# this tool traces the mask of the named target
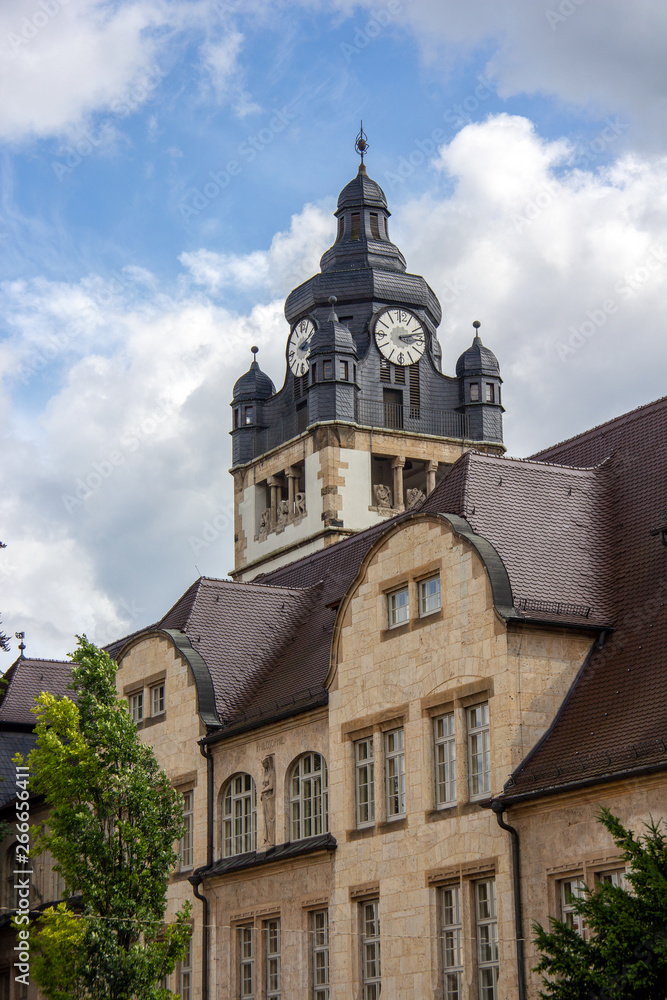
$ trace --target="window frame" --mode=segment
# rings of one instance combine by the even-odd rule
[[[440,927],[440,957],[443,975],[443,1000],[460,1000],[464,967],[462,901],[462,887],[460,883],[448,885],[438,887]],[[448,907],[445,902],[447,893],[452,893],[452,905]],[[453,956],[454,961],[448,961],[448,952]],[[447,942],[448,938],[452,941],[452,945],[448,949]],[[448,909],[453,919],[448,920]]]
[[[479,1000],[497,1000],[497,989],[499,974],[499,951],[496,885],[495,878],[490,877],[473,882],[473,889],[478,990]],[[480,899],[479,889],[483,886],[490,886],[491,890],[486,901]],[[480,914],[480,903],[490,903],[488,915],[484,916]],[[483,981],[486,973],[491,973],[491,985],[485,985]],[[483,948],[490,949],[491,958],[483,958]],[[488,929],[482,934],[483,929]]]
[[[410,604],[409,585],[406,584],[401,587],[391,591],[386,595],[387,599],[388,628],[392,629],[408,623],[410,620]],[[398,604],[398,598],[405,594],[405,602]]]
[[[255,944],[255,928],[253,922],[236,925],[236,934],[238,954],[237,970],[238,976],[238,995],[241,1000],[255,1000],[256,994]],[[244,968],[249,969],[250,992],[244,992]],[[244,946],[247,942],[249,948],[245,953]]]
[[[568,900],[568,893],[578,899],[585,896],[585,883],[583,874],[569,876],[558,881],[559,906],[562,922],[578,933],[581,937],[585,937],[585,923],[582,915],[574,912],[573,903]],[[599,874],[607,874],[603,872]]]
[[[327,908],[310,911],[309,917],[311,940],[311,960],[312,1000],[329,1000],[330,992],[329,914]],[[325,981],[318,981],[318,974],[323,967]],[[318,968],[318,959],[320,955],[324,956],[322,968]],[[317,919],[323,916],[322,927],[317,928]],[[317,940],[320,934],[321,939]]]
[[[328,769],[324,755],[316,751],[310,751],[300,756],[291,767],[289,774],[289,816],[290,842],[300,841],[324,834],[329,832],[328,815]],[[310,760],[315,763],[314,758],[319,758],[320,767],[305,771],[305,763]],[[317,781],[319,775],[319,791],[312,792],[312,783]],[[304,794],[304,788],[307,784],[311,786],[311,794]],[[310,832],[305,831],[310,823]],[[319,813],[316,807],[319,799]]]
[[[375,825],[375,775],[374,734],[354,742],[355,766],[355,811],[357,828],[365,828]],[[366,757],[360,759],[360,751],[364,745],[371,751]],[[366,787],[366,801],[362,802],[360,791],[362,787]],[[366,818],[362,818],[362,807],[366,808]],[[362,782],[361,778],[364,771],[366,772],[366,781]]]
[[[470,402],[480,402],[480,387],[479,382],[471,382],[469,385],[469,396]]]
[[[441,610],[442,606],[441,599],[441,583],[439,574],[435,574],[424,579],[418,581],[418,605],[419,617],[423,618],[436,613]],[[437,589],[430,593],[426,593],[426,587],[433,583],[437,583]],[[437,597],[437,606],[427,606],[427,601],[429,604]]]
[[[183,813],[185,824],[185,829],[180,841],[180,871],[191,870],[194,866],[194,789],[187,789],[182,792],[183,802]]]
[[[495,403],[495,387],[493,383],[485,382],[485,403]]]
[[[265,996],[266,1000],[281,1000],[282,995],[281,974],[281,926],[280,917],[273,917],[264,921],[262,927],[264,935],[264,952]],[[272,936],[275,943],[273,947],[271,946]],[[271,984],[275,981],[275,985]]]
[[[385,799],[386,821],[391,822],[405,818],[406,814],[405,769],[405,745],[404,728],[403,726],[383,732],[384,755]],[[399,737],[399,746],[390,750],[390,740],[395,737]],[[397,809],[393,810],[390,806],[392,799],[396,799]]]
[[[379,897],[360,902],[360,918],[361,968],[362,1000],[379,1000],[381,989],[381,931],[379,909]],[[368,969],[374,967],[375,975],[368,975]],[[371,915],[369,920],[366,913],[371,907]],[[366,933],[370,924],[373,934]]]
[[[128,697],[128,706],[131,718],[136,725],[144,721],[143,700],[144,694],[143,689],[132,693]]]
[[[257,843],[257,800],[256,785],[252,776],[246,772],[239,772],[231,777],[223,786],[221,806],[221,853],[223,858],[231,858],[255,851]],[[235,784],[242,782],[242,787],[236,789]],[[240,842],[241,850],[236,849]],[[248,820],[250,825],[248,830]]]
[[[488,699],[466,707],[466,719],[468,758],[468,785],[470,801],[483,800],[491,795],[490,733],[490,721],[489,704]],[[483,720],[481,724],[475,724],[471,723],[472,713],[481,709]],[[474,760],[481,757],[483,764],[483,769],[479,770],[474,767]],[[475,790],[475,783],[482,776],[482,787]],[[481,753],[478,748],[478,740],[481,740]]]
[[[433,718],[434,759],[435,777],[435,800],[437,809],[449,808],[457,803],[456,746],[456,714],[454,709]],[[439,724],[442,724],[442,734],[438,734]],[[445,776],[441,780],[441,768]],[[444,798],[442,793],[443,785],[445,789]],[[439,759],[441,749],[443,759]]]
[[[188,941],[188,949],[185,958],[180,962],[179,971],[179,995],[182,1000],[191,1000],[192,996],[192,936]],[[183,981],[187,978],[187,982]]]
[[[151,717],[156,717],[165,714],[165,681],[161,681],[150,687],[149,691],[150,695]],[[158,707],[156,711],[155,707],[155,693],[161,691],[161,696],[158,697]]]

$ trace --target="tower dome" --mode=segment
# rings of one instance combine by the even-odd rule
[[[275,387],[269,376],[262,372],[256,358],[258,347],[252,347],[253,360],[248,371],[237,380],[233,389],[233,404],[248,400],[261,401],[269,398],[276,393]]]
[[[476,321],[473,325],[475,329],[475,334],[472,344],[459,358],[456,365],[456,374],[459,379],[465,376],[481,375],[498,378],[500,374],[499,364],[495,355],[490,349],[484,346],[479,335],[480,322]]]

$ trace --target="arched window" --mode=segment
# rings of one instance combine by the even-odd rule
[[[292,770],[290,781],[291,840],[293,841],[315,836],[328,832],[328,800],[327,769],[324,757],[317,753],[309,753],[299,758]]]
[[[222,835],[223,857],[230,857],[256,850],[256,790],[254,781],[249,774],[239,774],[232,778],[228,784],[223,796],[222,807]]]

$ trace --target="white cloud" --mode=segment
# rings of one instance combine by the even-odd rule
[[[253,102],[242,85],[242,72],[239,61],[244,39],[242,34],[237,30],[231,29],[222,37],[214,40],[209,38],[201,47],[201,52],[203,75],[203,88],[205,92],[212,92],[217,103],[230,102],[241,117],[260,110],[259,105]]]
[[[464,4],[457,0],[413,0],[400,6],[390,23],[407,23],[415,32],[429,61],[448,72],[475,50],[491,50],[486,72],[496,81],[502,98],[522,94],[551,94],[596,113],[621,112],[632,117],[635,140],[651,146],[662,141],[667,110],[667,61],[664,57],[664,40],[667,29],[667,8],[661,0],[603,0],[478,0]],[[347,0],[332,0],[333,5],[349,14],[353,5]],[[379,8],[375,0],[362,0],[373,11]]]

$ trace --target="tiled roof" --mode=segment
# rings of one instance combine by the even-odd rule
[[[208,878],[257,866],[323,851],[333,852],[338,845],[332,834],[328,833],[302,840],[278,845],[264,852],[258,852],[254,851],[217,861],[209,868],[204,867],[196,870],[190,880],[199,883],[202,878]]]
[[[612,504],[606,523],[611,563],[610,576],[611,599],[615,607],[615,629],[601,648],[595,647],[566,698],[550,730],[514,774],[506,787],[507,796],[539,793],[574,782],[586,781],[621,772],[667,765],[667,672],[664,653],[667,648],[667,549],[652,531],[666,522],[663,512],[667,506],[667,398],[663,398],[539,454],[540,461],[567,463],[579,467],[590,466],[606,459],[608,492]]]
[[[0,733],[0,810],[14,799],[16,792],[15,780],[16,768],[13,759],[16,753],[20,752],[25,759],[36,744],[36,736],[29,732],[15,732],[4,730]]]
[[[71,663],[53,660],[18,658],[6,672],[7,688],[0,706],[0,723],[27,725],[34,725],[35,717],[31,710],[39,693],[46,691],[58,696],[66,694],[71,672]]]

